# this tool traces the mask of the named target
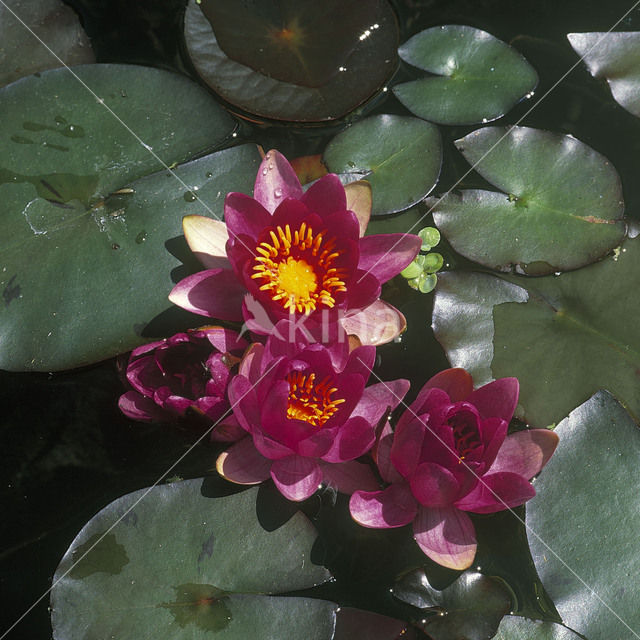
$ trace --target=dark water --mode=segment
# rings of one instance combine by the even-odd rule
[[[86,521],[114,498],[156,482],[190,444],[191,434],[130,422],[121,415],[115,405],[122,388],[116,359],[83,370],[45,375],[0,372],[0,427],[4,480],[0,486],[2,508],[0,559],[0,635],[49,589],[51,577],[64,551]],[[633,2],[500,0],[399,0],[395,4],[401,26],[401,41],[426,27],[443,24],[466,24],[481,28],[517,47],[537,70],[542,81],[535,94],[538,100],[577,60],[565,37],[568,32],[606,31],[632,6]],[[635,179],[640,148],[640,122],[614,104],[605,88],[580,66],[542,101],[522,124],[573,134],[609,158],[622,176],[628,215],[637,218],[640,207],[640,187]],[[129,62],[182,70],[179,33],[181,1],[75,0],[69,3],[80,12],[100,62]],[[380,348],[378,373],[382,378],[411,377],[416,388],[432,374],[448,365],[430,332],[430,297],[391,286],[384,296],[403,310],[410,323],[402,342]],[[245,127],[246,136],[266,147],[276,146],[290,156],[320,152],[337,128]],[[36,639],[51,637],[47,595],[25,617],[6,638]],[[198,477],[212,466],[216,450],[200,446],[167,475]],[[441,127],[448,155],[438,189],[445,190],[462,172],[452,157],[451,142],[475,127]],[[391,95],[375,105],[375,112],[404,112]],[[634,10],[616,30],[640,30],[640,11]],[[498,123],[514,122],[531,106],[532,102],[517,107]]]

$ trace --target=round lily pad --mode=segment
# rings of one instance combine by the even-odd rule
[[[515,616],[504,616],[494,640],[578,640],[582,637],[558,623],[535,620],[532,620]]]
[[[533,558],[541,579],[566,625],[588,639],[635,637],[640,626],[640,610],[638,606],[637,576],[640,571],[640,543],[637,533],[640,526],[640,503],[639,486],[640,430],[623,408],[608,392],[600,391],[576,409],[555,428],[560,440],[557,450],[535,484],[538,495],[527,507],[528,536]]]
[[[341,117],[377,93],[395,70],[397,62],[398,27],[393,11],[386,0],[330,0],[320,3],[239,3],[232,0],[189,0],[184,19],[184,30],[187,53],[197,73],[217,94],[240,110],[269,119],[305,122],[327,121]]]
[[[525,127],[502,128],[490,127],[475,131],[456,142],[456,146],[483,177],[502,191],[470,190],[448,194],[440,200],[432,199],[427,202],[433,207],[434,221],[456,251],[476,262],[497,270],[539,275],[578,268],[598,259],[622,242],[626,229],[621,184],[617,172],[606,158],[573,137]]]
[[[635,116],[640,117],[640,32],[593,32],[589,33],[569,33],[567,37],[572,47],[585,63],[593,77],[606,79],[616,102]]]
[[[87,523],[68,549],[56,572],[51,597],[54,640],[70,640],[93,637],[133,640],[144,637],[171,638],[177,640],[215,636],[226,640],[245,639],[265,640],[283,635],[318,640],[332,640],[337,605],[323,600],[272,595],[308,588],[326,581],[331,577],[327,570],[311,561],[310,554],[316,535],[313,525],[300,511],[277,529],[268,532],[261,526],[256,515],[257,488],[226,497],[209,498],[202,495],[202,478],[143,489],[112,502]]]
[[[222,214],[222,202],[228,190],[250,191],[259,159],[255,147],[245,147],[202,158],[171,173],[162,167],[205,153],[232,133],[234,123],[203,89],[182,76],[154,69],[119,65],[94,65],[75,68],[75,72],[104,102],[103,106],[64,68],[23,79],[0,90],[0,141],[7,153],[0,162],[0,216],[4,231],[0,245],[0,290],[4,299],[0,309],[0,367],[12,370],[54,370],[75,367],[107,358],[152,338],[145,329],[153,319],[172,307],[166,296],[184,270],[181,260],[190,254],[182,238],[181,221],[186,213]],[[111,108],[120,121],[104,108]]]
[[[434,188],[439,176],[442,160],[442,144],[437,126],[412,117],[383,114],[370,117],[355,124],[336,136],[325,149],[324,160],[330,171],[342,174],[351,180],[365,179],[371,184],[373,195],[372,215],[377,215],[397,212],[408,208],[420,201]]]
[[[393,89],[394,94],[413,114],[436,123],[451,125],[470,124],[490,121],[500,117],[524,97],[531,97],[538,81],[537,73],[519,52],[483,30],[461,25],[445,25],[427,29],[415,35],[400,47],[399,52],[401,58],[410,64],[433,75],[397,85]]]

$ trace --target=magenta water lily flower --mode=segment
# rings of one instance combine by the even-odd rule
[[[362,525],[375,528],[393,528],[413,523],[414,538],[426,555],[441,565],[455,569],[465,569],[472,564],[476,550],[475,530],[467,512],[490,513],[521,505],[536,494],[530,481],[548,461],[558,442],[557,434],[545,429],[524,430],[507,436],[507,429],[517,403],[519,386],[515,378],[498,379],[474,391],[471,376],[463,369],[449,369],[438,374],[426,383],[416,399],[400,418],[394,433],[386,426],[377,447],[377,463],[382,476],[390,485],[382,491],[356,491],[350,499],[350,510],[353,518]]]
[[[329,346],[309,342],[304,333],[288,321],[281,321],[264,345],[255,343],[250,347],[229,387],[229,396],[237,420],[249,436],[231,446],[218,460],[216,469],[228,480],[243,484],[256,484],[271,477],[282,494],[291,500],[300,501],[312,495],[323,482],[349,494],[356,489],[374,489],[379,486],[369,466],[354,460],[369,451],[375,441],[377,428],[408,390],[409,381],[401,380],[365,387],[375,356],[375,347],[362,345],[349,353],[346,340],[333,340]]]
[[[253,198],[241,193],[228,193],[224,205],[225,224],[197,216],[185,217],[184,230],[189,245],[209,268],[184,279],[171,291],[170,298],[175,304],[196,313],[223,320],[250,322],[253,332],[268,334],[279,320],[304,318],[310,322],[327,324],[339,320],[348,333],[356,333],[364,344],[372,344],[392,340],[407,324],[397,310],[379,300],[381,285],[404,269],[419,252],[421,241],[416,235],[386,234],[363,236],[370,212],[362,186],[350,190],[350,201],[340,180],[334,173],[324,176],[304,192],[291,166],[279,152],[271,151],[266,154],[257,174]]]
[[[219,327],[210,327],[177,334],[169,338],[141,346],[132,351],[125,376],[133,389],[122,395],[119,400],[119,408],[130,418],[140,421],[170,421],[184,416],[189,409],[211,421],[217,421],[230,408],[226,391],[232,370],[249,344],[235,332]],[[233,420],[229,420],[227,428],[217,431],[213,438],[225,440],[238,438],[238,427],[233,426]]]

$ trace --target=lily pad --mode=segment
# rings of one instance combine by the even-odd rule
[[[433,311],[433,329],[453,365],[468,368],[478,386],[498,377],[515,376],[520,380],[520,404],[517,413],[530,423],[542,427],[560,420],[599,389],[607,388],[625,405],[637,420],[640,415],[640,395],[637,379],[640,368],[640,337],[631,319],[640,315],[640,297],[628,293],[635,291],[640,275],[640,240],[626,240],[619,255],[570,273],[534,279],[513,277],[508,281],[500,277],[475,273],[440,273]]]
[[[240,4],[232,0],[189,0],[184,19],[185,42],[190,61],[201,78],[225,100],[243,111],[269,119],[306,122],[332,120],[341,117],[377,93],[395,70],[397,58],[398,28],[393,10],[385,0],[330,0],[320,3],[262,3],[254,1]]]
[[[538,82],[537,73],[520,53],[502,41],[482,30],[463,25],[446,25],[427,29],[415,35],[400,47],[399,52],[401,58],[410,64],[434,75],[394,86],[393,91],[398,98],[413,114],[436,123],[451,125],[471,124],[490,121],[500,117],[522,99],[531,96]]]
[[[7,369],[56,370],[88,364],[125,351],[144,341],[145,326],[157,316],[172,307],[166,296],[180,274],[181,258],[190,254],[181,238],[181,218],[189,212],[221,216],[224,196],[228,190],[250,191],[259,158],[254,147],[238,148],[199,159],[170,173],[160,163],[172,164],[206,152],[230,134],[234,124],[203,89],[183,77],[159,70],[117,65],[96,65],[76,68],[76,72],[125,123],[129,130],[114,118],[67,70],[46,71],[39,78],[29,77],[0,90],[2,148],[10,151],[0,166],[0,217],[5,231],[0,246],[0,287],[4,304],[0,305],[0,367]],[[132,131],[147,145],[147,149],[132,135]]]
[[[198,479],[144,489],[115,500],[87,523],[67,551],[56,572],[51,597],[54,638],[68,640],[87,638],[117,637],[125,640],[145,637],[204,638],[213,633],[219,638],[264,639],[287,636],[330,640],[334,633],[336,604],[324,600],[271,595],[308,588],[327,581],[331,576],[326,569],[311,562],[310,554],[316,535],[314,527],[300,511],[275,531],[263,530],[256,515],[257,488],[226,497],[208,498],[202,495],[203,480]]]
[[[463,638],[470,640],[482,640],[493,636],[501,619],[509,610],[511,606],[510,596],[499,582],[489,577],[476,572],[468,571],[464,572],[449,586],[442,590],[435,589],[429,582],[423,570],[416,570],[404,576],[394,587],[393,592],[396,597],[412,605],[437,615],[426,616],[419,625],[433,640],[456,640]]]
[[[593,32],[589,33],[569,33],[567,37],[572,47],[585,63],[593,77],[606,79],[616,102],[636,117],[640,117],[640,32]]]
[[[578,268],[599,259],[621,242],[626,230],[621,184],[618,174],[606,158],[573,137],[525,127],[502,128],[490,127],[475,131],[456,142],[456,146],[483,177],[502,191],[464,190],[460,194],[450,193],[440,200],[432,199],[427,203],[433,206],[434,221],[457,252],[490,268],[504,271],[512,269],[530,275],[539,275]]]
[[[62,61],[69,66],[95,62],[89,39],[82,28],[75,12],[60,0],[4,0],[0,6],[0,87],[29,74],[63,66]]]
[[[436,126],[412,117],[383,114],[362,120],[336,136],[325,149],[324,160],[330,171],[346,175],[349,180],[366,179],[371,185],[373,193],[372,215],[388,214],[404,210],[419,202],[434,188],[439,176],[442,160],[442,146],[440,134]]]
[[[416,640],[416,631],[405,622],[369,611],[347,607],[340,607],[337,613],[336,628],[333,640],[352,640],[356,638],[360,640],[404,640]]]
[[[534,620],[513,616],[504,616],[494,640],[580,640],[580,636],[562,625],[556,623],[543,621]]]
[[[566,625],[592,640],[635,637],[640,626],[637,580],[640,569],[640,543],[637,533],[640,526],[640,505],[639,486],[640,431],[620,404],[608,392],[600,391],[575,410],[555,428],[561,440],[554,455],[535,484],[539,497],[527,506],[528,535],[534,561],[541,579]]]

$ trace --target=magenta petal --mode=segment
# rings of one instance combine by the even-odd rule
[[[282,444],[277,442],[264,434],[259,428],[253,432],[253,437],[254,443],[259,452],[265,457],[274,460],[285,458],[294,454],[294,451]]]
[[[467,514],[452,507],[440,508],[421,507],[413,524],[414,538],[424,553],[435,562],[443,566],[457,570],[464,570],[471,566],[475,557],[477,545],[473,524]]]
[[[467,399],[467,401],[475,406],[482,418],[497,417],[501,418],[508,423],[511,419],[517,405],[519,390],[519,384],[517,378],[502,378],[491,382],[473,391]]]
[[[347,211],[347,201],[344,188],[338,176],[334,174],[329,174],[324,176],[314,183],[306,192],[301,199],[310,211],[315,213],[324,218],[333,213]]]
[[[244,194],[234,192],[227,195],[225,200],[224,209],[224,216],[228,231],[230,237],[234,239],[241,235],[246,235],[255,241],[266,226],[270,226],[272,221],[270,213],[258,202],[254,199]]]
[[[271,476],[280,492],[288,499],[294,501],[301,501],[311,496],[319,487],[322,481],[322,471],[315,460],[298,456],[292,456],[275,461],[271,466]]]
[[[219,474],[226,479],[237,484],[256,484],[268,479],[270,475],[271,461],[265,458],[258,452],[253,444],[251,437],[247,436],[233,445],[219,456],[216,462],[216,468]]]
[[[402,401],[408,390],[410,385],[408,380],[400,379],[389,381],[377,383],[365,388],[360,400],[352,412],[351,416],[360,416],[366,419],[371,425],[376,426],[387,413],[396,408],[398,404]]]
[[[356,458],[364,454],[373,446],[375,439],[375,427],[362,417],[353,417],[348,420],[340,427],[337,430],[336,436],[331,447],[322,457],[326,461],[334,463],[345,462]]]
[[[286,198],[300,199],[304,194],[294,170],[284,156],[276,150],[270,150],[265,156],[258,170],[254,188],[254,197],[269,213],[273,213],[279,204]]]
[[[374,491],[378,489],[379,484],[369,465],[353,461],[336,464],[328,463],[320,461],[319,464],[323,474],[323,483],[343,493],[350,495],[358,490],[365,491]]]
[[[347,306],[349,310],[360,310],[364,309],[375,302],[380,297],[381,291],[381,285],[375,276],[362,270],[357,270],[352,279],[347,285],[348,291]]]
[[[137,421],[145,422],[158,421],[165,421],[171,417],[149,398],[144,396],[136,391],[130,391],[120,396],[118,403],[119,409],[128,417]]]
[[[260,416],[259,405],[256,392],[254,387],[248,379],[241,375],[236,375],[231,381],[228,388],[228,394],[234,416],[241,427],[251,433],[255,426],[260,425]]]
[[[473,382],[472,377],[466,370],[459,368],[451,368],[442,371],[433,376],[424,386],[423,390],[431,388],[438,388],[446,392],[452,402],[464,401],[473,391]]]
[[[242,320],[242,313],[241,309],[243,297],[246,291],[229,269],[212,269],[199,272],[185,278],[178,283],[169,294],[169,298],[174,304],[194,313],[222,320],[237,321]]]
[[[506,437],[490,469],[490,473],[505,472],[514,472],[529,480],[539,473],[551,457],[559,441],[557,434],[547,429],[532,429],[514,433]]]
[[[352,518],[361,525],[371,528],[397,528],[410,523],[416,516],[418,506],[406,483],[393,484],[381,491],[370,492],[362,491],[355,491],[350,499],[349,506]]]
[[[410,479],[410,485],[413,494],[422,505],[429,507],[444,507],[450,505],[455,499],[459,490],[459,484],[452,472],[438,464],[430,462],[419,464]]]
[[[500,472],[483,475],[473,490],[454,504],[459,509],[476,513],[493,513],[518,506],[535,496],[535,490],[528,480],[516,473],[506,472]]]
[[[403,314],[394,307],[379,298],[363,309],[353,313],[349,313],[340,320],[345,332],[350,335],[356,335],[363,345],[379,345],[388,343],[400,335],[406,328],[406,320]]]
[[[390,483],[403,481],[402,475],[397,471],[390,458],[394,435],[388,420],[383,428],[376,445],[373,454],[375,460],[381,476],[385,481]]]
[[[422,242],[418,236],[410,234],[376,234],[363,237],[360,241],[360,256],[358,268],[374,275],[381,284],[386,282],[396,275],[412,262],[420,250]]]
[[[391,461],[400,474],[406,478],[410,476],[414,471],[419,461],[425,435],[426,428],[423,420],[419,418],[415,418],[397,425],[390,455]]]

